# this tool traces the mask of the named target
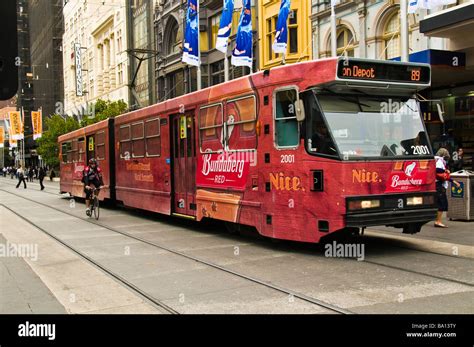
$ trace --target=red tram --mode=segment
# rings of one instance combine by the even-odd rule
[[[101,192],[100,198],[120,201],[126,206],[194,219],[212,218],[255,227],[260,234],[274,238],[318,243],[320,238],[333,232],[379,225],[386,225],[402,228],[405,233],[417,233],[423,224],[435,218],[435,170],[432,149],[414,96],[417,91],[430,85],[430,65],[355,59],[332,58],[283,66],[263,71],[122,115],[59,137],[61,153],[61,190],[76,196],[83,196],[80,174],[89,157],[96,157],[104,171],[107,189]]]

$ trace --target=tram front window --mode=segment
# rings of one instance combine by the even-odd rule
[[[311,111],[306,113],[309,117],[307,125],[307,136],[308,150],[313,153],[315,147],[331,155],[337,154],[336,149],[343,159],[392,157],[421,157],[432,156],[431,149],[416,102],[413,98],[361,95],[328,95],[312,94],[306,102],[306,107]],[[320,105],[315,101],[316,97]],[[321,142],[322,138],[327,140]],[[321,134],[321,130],[326,132]]]

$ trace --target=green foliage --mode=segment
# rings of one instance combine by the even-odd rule
[[[37,140],[38,148],[38,152],[42,157],[44,162],[48,165],[55,168],[59,168],[59,156],[58,137],[79,128],[79,122],[73,117],[69,117],[67,116],[64,118],[59,115],[55,114],[48,118],[43,119],[46,131],[43,132],[42,137]]]
[[[115,101],[104,100],[98,99],[93,108],[93,115],[89,116],[84,116],[80,123],[73,117],[66,116],[65,119],[59,115],[55,114],[50,117],[44,119],[45,130],[41,138],[37,140],[38,148],[38,152],[42,157],[45,163],[50,166],[57,169],[59,166],[59,152],[58,137],[62,135],[82,127],[93,124],[106,119],[117,116],[125,112],[127,105],[123,100]]]
[[[0,150],[3,150],[4,166],[12,166],[14,164],[13,159],[10,155],[9,150],[11,150],[7,147],[3,147],[5,148],[1,148]]]
[[[81,122],[81,127],[93,124],[106,119],[115,117],[125,112],[127,108],[127,104],[122,100],[114,101],[98,99],[93,108],[94,112],[93,115],[84,117]]]

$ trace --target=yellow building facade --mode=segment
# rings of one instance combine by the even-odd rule
[[[291,10],[288,21],[288,38],[287,53],[285,59],[286,64],[309,60],[312,59],[311,26],[311,22],[310,18],[311,12],[311,2],[307,0],[291,0]],[[258,5],[259,47],[259,69],[267,69],[276,66],[281,65],[283,58],[282,54],[277,54],[273,52],[272,45],[275,37],[276,27],[281,0],[259,0]]]

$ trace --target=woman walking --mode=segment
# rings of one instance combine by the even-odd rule
[[[20,165],[17,171],[18,179],[19,180],[17,186],[16,184],[16,188],[20,188],[19,187],[22,181],[24,185],[24,189],[26,189],[27,188],[26,183],[25,176],[25,172],[22,166],[23,165]]]
[[[450,176],[450,172],[447,168],[447,164],[450,158],[448,150],[444,148],[440,148],[436,154],[435,158],[436,162],[436,200],[438,208],[437,217],[434,226],[441,228],[448,228],[442,221],[443,212],[448,211],[448,202],[446,194],[449,185],[448,182],[451,182],[458,187],[461,185],[458,182],[453,180]]]

